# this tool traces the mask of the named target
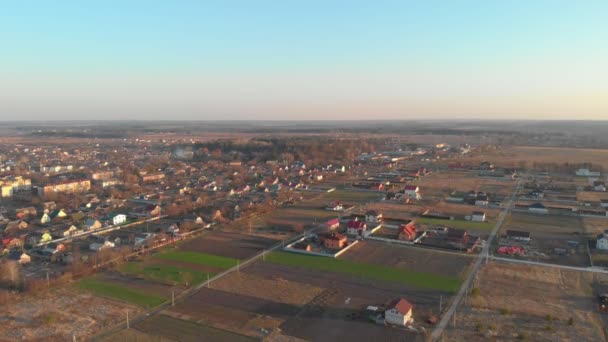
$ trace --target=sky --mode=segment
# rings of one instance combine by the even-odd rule
[[[34,1],[4,1],[0,8],[0,120],[255,120],[506,119],[577,119],[608,120],[608,1],[515,0],[499,1],[440,1],[274,0],[170,1],[140,0]]]

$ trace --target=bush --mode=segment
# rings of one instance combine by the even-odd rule
[[[484,327],[482,323],[478,322],[476,325],[476,331],[481,333],[482,332],[483,332]]]
[[[490,323],[488,327],[489,330],[496,331],[497,327],[494,323]]]
[[[552,331],[553,329],[554,328],[550,325],[547,325],[545,328],[546,331]]]
[[[473,288],[471,291],[471,296],[476,297],[478,297],[480,294],[480,289],[478,288]]]
[[[520,340],[524,341],[528,341],[528,339],[529,339],[527,334],[525,333],[520,333],[517,335],[517,339]]]
[[[510,310],[505,308],[501,309],[501,314],[504,315],[508,315],[510,314]]]
[[[574,326],[574,320],[571,316],[568,321],[568,325],[572,326],[573,324]]]
[[[547,321],[552,322],[553,320],[553,316],[549,314],[546,316]]]

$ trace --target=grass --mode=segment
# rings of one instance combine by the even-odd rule
[[[186,262],[199,265],[203,265],[218,268],[224,269],[228,269],[237,265],[238,259],[230,258],[214,255],[209,254],[185,251],[173,250],[168,251],[157,255],[156,257],[161,259],[177,261]]]
[[[158,296],[145,293],[108,282],[101,281],[94,278],[86,278],[78,281],[78,287],[91,292],[97,295],[108,297],[135,304],[147,308],[151,308],[159,305],[165,301],[165,299]]]
[[[455,292],[459,289],[461,282],[460,278],[405,270],[380,265],[361,263],[340,259],[333,259],[325,257],[311,256],[297,254],[285,252],[274,252],[266,257],[266,261],[289,266],[301,267],[309,269],[341,273],[353,275],[374,280],[398,283],[409,285],[420,288],[432,289],[449,292]]]
[[[171,284],[183,284],[187,283],[191,285],[199,284],[206,280],[208,276],[213,277],[214,273],[205,273],[182,267],[160,264],[154,264],[148,265],[135,262],[130,262],[121,266],[120,270],[123,272],[132,274],[143,275],[145,278]]]
[[[336,190],[327,194],[323,197],[328,200],[339,200],[343,202],[364,202],[368,201],[377,200],[382,197],[382,194],[377,192],[372,192],[352,190]]]
[[[450,220],[431,218],[424,217],[415,218],[417,222],[422,224],[439,225],[444,226],[461,229],[468,229],[491,230],[494,225],[492,222],[477,222],[462,220]]]

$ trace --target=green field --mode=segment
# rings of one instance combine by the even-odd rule
[[[378,192],[374,192],[351,190],[336,190],[326,194],[324,198],[328,200],[338,200],[349,203],[356,202],[364,202],[377,200],[382,197],[382,194]]]
[[[182,267],[163,264],[146,264],[134,262],[130,262],[120,266],[120,271],[131,274],[142,275],[147,279],[153,280],[173,285],[182,284],[196,285],[206,280],[208,276],[213,277],[215,273],[206,273]]]
[[[165,299],[155,295],[148,294],[122,286],[115,284],[98,280],[93,278],[86,278],[79,281],[77,285],[81,289],[89,291],[97,295],[108,297],[135,304],[147,308],[151,308],[159,305],[165,301]]]
[[[218,268],[224,269],[228,269],[232,267],[237,265],[237,259],[225,257],[202,253],[175,250],[171,250],[160,254],[155,257],[162,259],[177,261],[186,262],[199,265],[203,265]]]
[[[382,281],[399,283],[416,287],[432,289],[449,292],[455,292],[460,288],[461,280],[457,277],[446,276],[410,271],[379,265],[354,262],[346,260],[315,256],[310,256],[286,252],[274,252],[266,257],[266,261],[283,265],[299,267],[315,270],[343,273],[376,280]]]
[[[487,230],[491,230],[494,226],[494,222],[475,222],[463,220],[449,220],[432,218],[422,217],[415,218],[417,223],[444,226],[461,229],[470,229]]]

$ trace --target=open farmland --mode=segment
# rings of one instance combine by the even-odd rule
[[[457,291],[460,285],[460,278],[394,268],[378,264],[362,263],[341,259],[337,259],[284,252],[273,252],[266,257],[266,261],[283,265],[325,271],[343,273],[357,276],[377,281],[393,282],[423,288],[428,288],[442,291],[453,292]]]
[[[555,268],[499,263],[492,263],[482,268],[474,285],[475,293],[470,295],[467,304],[458,310],[457,324],[448,328],[445,338],[450,341],[505,340],[553,341],[604,341],[605,339],[592,284],[596,282],[598,276],[588,272],[566,271]]]
[[[172,250],[161,253],[156,257],[167,260],[190,263],[192,264],[208,266],[221,269],[227,269],[237,265],[238,259],[229,258],[216,255],[202,253],[185,251],[177,250]]]
[[[512,213],[506,219],[499,232],[500,240],[503,244],[514,245],[519,245],[516,242],[507,240],[504,236],[508,230],[517,230],[530,232],[531,242],[526,245],[528,258],[536,260],[572,266],[589,266],[589,260],[586,247],[587,241],[584,235],[584,230],[581,218],[577,217],[546,215],[537,215],[525,213]]]
[[[279,242],[273,239],[257,236],[231,232],[224,232],[214,231],[184,242],[179,244],[177,250],[181,252],[189,252],[202,253],[234,259],[246,259],[251,257],[265,249]]]
[[[166,300],[158,295],[142,292],[141,289],[129,288],[119,285],[113,282],[105,281],[94,278],[86,278],[78,281],[78,288],[89,291],[97,295],[134,304],[147,308],[151,308],[161,304]]]
[[[221,342],[224,341],[247,342],[256,340],[251,338],[224,330],[214,328],[193,322],[179,319],[165,315],[160,314],[151,317],[143,321],[137,323],[134,328],[143,332],[147,335],[159,337],[174,341],[195,342],[204,340]]]
[[[495,152],[491,156],[487,155],[483,156],[484,160],[491,158],[497,161],[497,165],[512,166],[516,166],[519,161],[534,161],[538,163],[556,163],[561,164],[565,163],[574,164],[580,164],[592,162],[596,165],[600,165],[605,168],[608,168],[608,149],[591,149],[577,148],[555,147],[523,146],[514,146],[505,148]],[[472,158],[472,160],[478,161],[482,161],[482,158]]]
[[[467,267],[472,263],[473,258],[467,255],[459,255],[455,253],[443,253],[418,247],[410,246],[393,245],[382,242],[370,240],[365,240],[352,247],[341,258],[353,262],[357,262],[375,264],[379,264],[402,270],[440,275],[448,277],[464,278]]]
[[[300,308],[296,314],[289,317],[280,327],[284,334],[308,340],[321,341],[378,339],[394,341],[408,341],[423,340],[421,336],[398,329],[388,329],[384,326],[371,323],[366,318],[354,319],[350,316],[359,313],[368,305],[384,305],[389,301],[397,297],[405,297],[415,305],[414,313],[416,322],[422,325],[430,313],[437,314],[441,294],[446,301],[450,293],[433,290],[418,288],[398,283],[378,281],[345,273],[323,271],[289,266],[267,262],[257,262],[244,270],[245,272],[270,279],[276,278],[322,288],[323,292],[308,303]]]
[[[481,178],[474,172],[464,172],[447,171],[443,172],[436,172],[421,178],[414,183],[420,187],[421,193],[423,197],[428,196],[438,197],[442,198],[447,195],[452,191],[460,191],[467,192],[472,190],[507,196],[513,191],[514,183],[512,180],[507,178],[501,179]]]
[[[210,272],[202,272],[198,270],[181,267],[169,264],[156,263],[152,262],[130,262],[121,266],[120,271],[126,273],[136,275],[140,275],[147,279],[173,285],[183,285],[190,284],[195,285],[200,283],[207,279],[207,277],[211,277],[216,273]]]
[[[488,231],[493,228],[495,223],[491,221],[481,222],[477,222],[462,220],[450,220],[431,218],[424,217],[420,217],[415,220],[421,224],[433,225],[450,227],[459,229],[483,231]]]
[[[322,292],[323,288],[282,279],[279,274],[272,278],[268,278],[249,273],[241,272],[233,272],[212,283],[213,288],[219,290],[257,298],[276,301],[282,303],[297,305],[303,305],[307,303]]]

